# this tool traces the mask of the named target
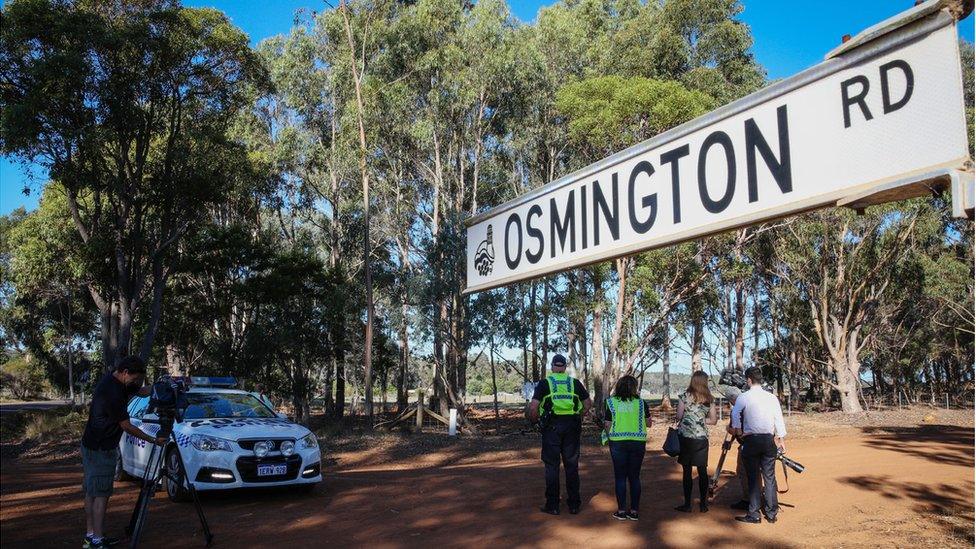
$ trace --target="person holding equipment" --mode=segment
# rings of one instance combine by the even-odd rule
[[[700,512],[708,512],[708,502],[707,498],[709,483],[707,471],[708,453],[708,425],[715,425],[718,421],[716,408],[713,404],[713,398],[708,386],[708,375],[701,371],[693,372],[687,391],[679,399],[677,410],[677,418],[681,452],[677,458],[683,469],[683,478],[682,482],[684,503],[674,509],[683,512],[692,512],[692,467],[698,468]]]
[[[749,507],[746,515],[734,517],[737,521],[756,524],[761,522],[759,513],[764,501],[763,513],[769,523],[776,523],[778,506],[775,466],[778,453],[785,450],[784,439],[786,430],[780,404],[776,396],[767,391],[761,385],[763,376],[759,367],[750,367],[745,373],[750,388],[736,399],[731,415],[730,429],[743,440],[742,454],[749,484]],[[761,478],[763,486],[759,487]]]
[[[613,395],[605,401],[604,428],[607,435],[615,475],[615,490],[618,510],[611,516],[618,520],[630,520],[637,521],[639,517],[639,502],[641,493],[640,472],[646,449],[647,427],[651,424],[649,408],[640,397],[637,379],[631,375],[625,375],[618,380],[615,386]],[[628,483],[630,487],[630,506],[626,506]]]

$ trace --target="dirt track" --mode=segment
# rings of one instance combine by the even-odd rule
[[[312,495],[261,491],[206,496],[203,503],[219,547],[270,547],[323,545],[387,547],[452,546],[550,546],[623,547],[656,546],[685,547],[755,545],[772,547],[973,546],[973,466],[974,434],[972,426],[920,425],[913,427],[844,427],[829,430],[823,437],[791,440],[788,454],[808,467],[803,475],[791,475],[791,491],[780,498],[784,506],[777,524],[747,525],[734,522],[728,504],[739,497],[736,479],[727,476],[709,514],[680,514],[671,509],[680,501],[680,468],[658,450],[664,428],[656,424],[643,471],[643,498],[640,523],[619,523],[608,516],[615,509],[610,462],[604,447],[584,445],[581,469],[584,505],[581,515],[552,517],[537,512],[543,493],[542,471],[534,438],[515,435],[456,443],[440,439],[432,451],[417,449],[409,437],[397,446],[350,448],[328,455],[325,481]],[[79,489],[81,470],[75,459],[56,459],[49,463],[4,457],[0,482],[0,527],[4,547],[77,546],[85,529]],[[143,539],[145,547],[202,547],[198,523],[190,505],[169,503],[163,496],[152,506],[149,527]],[[109,527],[118,532],[126,521],[136,493],[134,483],[118,483],[110,510]],[[713,466],[718,459],[718,438],[709,452]],[[734,468],[734,454],[725,468]]]

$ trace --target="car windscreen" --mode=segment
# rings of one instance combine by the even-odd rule
[[[269,408],[252,395],[248,394],[228,393],[200,393],[190,392],[185,395],[188,405],[183,416],[184,420],[219,418],[272,418],[277,416]]]

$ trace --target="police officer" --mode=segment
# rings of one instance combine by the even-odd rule
[[[545,464],[546,502],[541,511],[554,515],[559,515],[559,466],[561,458],[565,470],[568,508],[571,514],[579,513],[581,503],[578,467],[581,440],[582,420],[592,409],[593,403],[586,389],[580,381],[566,374],[566,359],[562,354],[556,354],[551,361],[551,374],[537,384],[527,410],[529,420],[536,423],[541,415],[548,417],[543,426],[542,460]]]
[[[776,522],[778,509],[777,486],[774,469],[777,452],[783,450],[786,430],[780,404],[777,397],[763,388],[761,368],[751,367],[745,371],[750,390],[739,395],[732,410],[730,426],[742,440],[742,453],[749,484],[749,507],[746,515],[734,517],[738,521],[748,523],[760,523],[760,507],[769,523]],[[760,475],[762,480],[762,488],[760,484]]]

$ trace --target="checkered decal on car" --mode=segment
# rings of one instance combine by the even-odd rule
[[[181,433],[176,433],[176,440],[179,447],[184,447],[190,444],[190,437]]]

